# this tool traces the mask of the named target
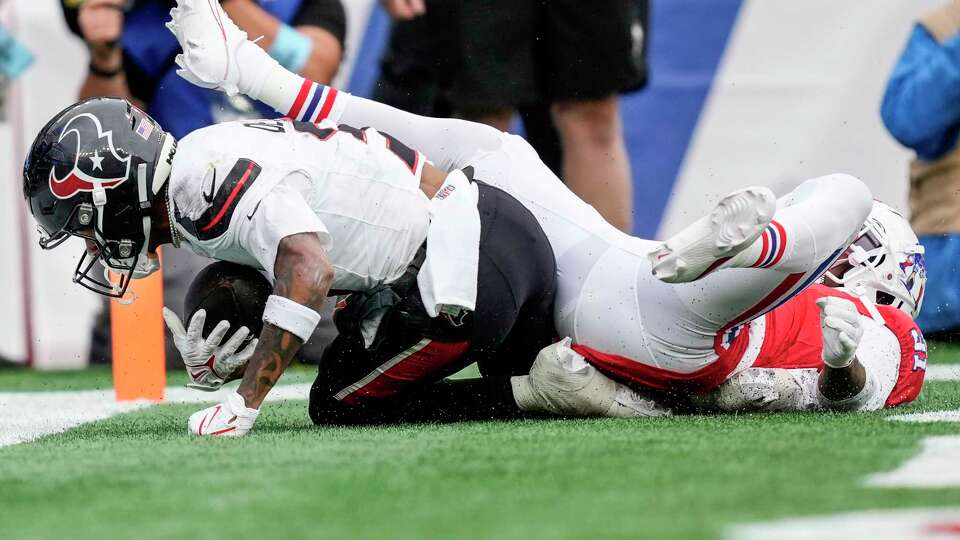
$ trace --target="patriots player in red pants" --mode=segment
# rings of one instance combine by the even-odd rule
[[[737,371],[715,391],[695,400],[703,407],[720,411],[833,409],[838,410],[872,410],[912,402],[921,390],[926,370],[927,347],[922,334],[914,321],[921,307],[926,279],[922,246],[906,220],[884,203],[876,202],[857,239],[845,253],[840,262],[828,271],[822,285],[815,285],[753,324],[765,326],[764,339],[748,353],[741,355]]]

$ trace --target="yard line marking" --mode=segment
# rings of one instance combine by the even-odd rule
[[[926,369],[925,380],[928,381],[956,381],[960,380],[960,364],[928,364]]]
[[[735,525],[726,529],[724,537],[728,540],[829,540],[912,540],[941,538],[951,538],[960,525],[960,508],[921,509],[903,510],[875,510],[838,514],[785,519],[765,522]]]
[[[32,441],[44,436],[63,432],[87,423],[109,418],[117,414],[144,409],[157,404],[150,401],[116,401],[113,389],[100,390],[68,391],[0,392],[0,447]],[[232,385],[214,392],[204,392],[182,387],[167,387],[166,400],[161,404],[188,404],[224,401],[229,394],[235,390]],[[278,385],[268,394],[267,401],[307,399],[311,384]]]
[[[892,488],[948,488],[960,486],[960,467],[955,466],[960,462],[960,436],[933,436],[922,439],[920,453],[904,462],[894,470],[887,472],[872,474],[865,479],[864,484],[871,487]]]
[[[117,402],[114,395],[114,390],[104,390],[61,392],[21,392],[0,394],[0,447],[31,441],[45,435],[62,432],[79,425],[104,419],[120,413],[138,410],[148,406],[147,402]]]
[[[887,419],[892,421],[915,422],[960,422],[960,410],[948,410],[944,411],[935,411],[927,412],[902,414],[889,416]]]

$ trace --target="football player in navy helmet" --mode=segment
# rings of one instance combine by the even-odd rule
[[[131,281],[158,269],[157,247],[166,244],[187,248],[200,255],[262,269],[273,287],[262,311],[263,330],[241,350],[231,345],[243,342],[250,329],[238,327],[224,344],[225,322],[203,336],[204,310],[185,323],[165,308],[164,317],[196,387],[212,390],[231,378],[244,377],[239,387],[224,403],[192,415],[188,429],[196,435],[243,435],[252,427],[263,399],[320,320],[319,308],[330,294],[349,296],[336,321],[341,332],[326,363],[350,368],[317,376],[327,408],[338,410],[406,391],[418,381],[436,379],[509,346],[525,369],[554,335],[551,320],[556,268],[550,245],[532,214],[504,191],[468,177],[468,170],[437,168],[418,151],[375,129],[286,119],[225,122],[193,131],[178,142],[141,110],[118,98],[94,98],[66,108],[40,131],[24,164],[24,197],[41,230],[41,246],[50,250],[74,235],[87,243],[73,279],[93,291],[122,299]],[[370,377],[391,366],[390,377]],[[497,366],[511,375],[513,366]]]
[[[52,249],[71,236],[82,237],[88,245],[75,270],[74,281],[93,291],[113,297],[123,297],[131,279],[148,275],[160,267],[155,251],[157,237],[169,236],[169,226],[161,225],[166,231],[157,231],[154,205],[164,203],[158,194],[169,176],[176,147],[176,140],[144,112],[122,100],[107,98],[92,98],[78,103],[62,111],[43,128],[31,147],[24,166],[23,189],[30,210],[37,222],[43,249]],[[96,262],[119,275],[119,280],[112,281]]]

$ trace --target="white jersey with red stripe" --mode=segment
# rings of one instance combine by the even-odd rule
[[[763,317],[753,321],[746,330],[734,336],[718,336],[716,350],[721,364],[733,366],[731,377],[746,369],[761,368],[820,371],[824,366],[821,357],[823,344],[819,308],[815,303],[820,297],[831,296],[847,299],[855,304],[859,312],[864,333],[857,351],[857,357],[878,383],[878,390],[871,400],[863,405],[865,409],[897,406],[915,400],[922,387],[926,370],[927,350],[923,336],[916,324],[906,313],[890,306],[869,306],[859,299],[843,291],[820,285],[814,285]],[[813,406],[816,402],[816,376],[802,378],[807,400]]]
[[[428,200],[419,187],[424,160],[422,154],[375,130],[283,120],[258,120],[223,123],[197,130],[182,139],[175,154],[169,184],[171,220],[184,245],[197,253],[215,259],[232,261],[264,269],[272,279],[279,240],[287,236],[303,232],[317,232],[322,238],[335,271],[333,289],[365,290],[379,283],[390,282],[402,275],[426,237],[429,221]]]

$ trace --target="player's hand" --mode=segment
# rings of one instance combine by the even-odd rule
[[[245,435],[253,427],[260,410],[247,408],[243,397],[234,392],[229,395],[225,401],[219,404],[194,413],[188,420],[188,430],[190,434],[201,436],[229,436],[233,437]]]
[[[823,343],[822,359],[827,366],[834,368],[843,368],[849,366],[854,360],[856,350],[863,336],[863,329],[860,321],[860,317],[855,305],[849,300],[836,297],[822,297],[816,302],[820,309],[820,314]]]
[[[186,386],[205,391],[212,391],[221,387],[229,375],[249,360],[257,346],[258,340],[254,339],[239,351],[240,347],[249,334],[249,330],[244,326],[237,330],[225,343],[221,344],[230,326],[229,321],[220,321],[206,339],[201,335],[206,316],[205,310],[198,310],[189,322],[189,327],[185,330],[180,318],[172,310],[163,307],[163,318],[173,337],[175,345],[182,356],[191,380]]]
[[[426,13],[426,9],[425,0],[381,0],[381,3],[384,8],[394,19],[403,20],[410,20]]]

